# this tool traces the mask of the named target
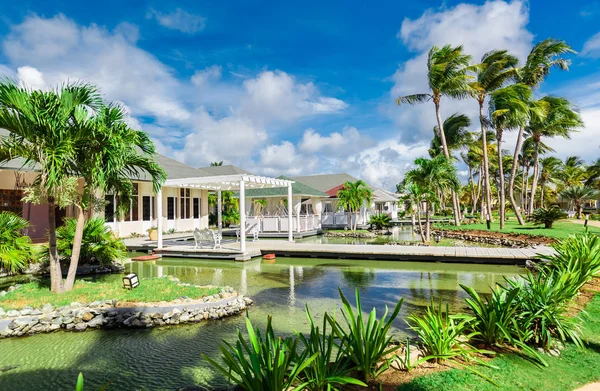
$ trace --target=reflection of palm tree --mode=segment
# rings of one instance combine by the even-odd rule
[[[358,268],[354,268],[350,269],[342,269],[342,276],[344,280],[349,286],[356,287],[364,287],[369,285],[374,280],[376,276],[373,269]]]

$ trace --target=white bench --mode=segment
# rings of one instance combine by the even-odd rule
[[[193,232],[195,243],[194,249],[197,249],[198,247],[203,248],[207,245],[207,247],[211,247],[214,249],[221,248],[221,243],[222,239],[221,235],[210,229],[206,228],[201,230],[197,228]]]

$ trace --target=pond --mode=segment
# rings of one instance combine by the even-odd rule
[[[462,309],[464,294],[458,284],[474,286],[479,292],[488,292],[490,286],[506,277],[518,275],[523,269],[508,266],[317,259],[277,258],[273,264],[261,259],[241,264],[227,261],[169,259],[143,263],[134,262],[127,265],[127,272],[135,272],[143,278],[173,275],[185,282],[203,285],[208,284],[232,286],[256,301],[248,312],[254,323],[264,328],[267,315],[273,315],[274,326],[278,332],[287,334],[308,329],[304,306],[308,305],[314,317],[321,321],[324,311],[333,311],[339,304],[338,285],[352,302],[355,288],[360,290],[364,310],[376,307],[381,315],[386,305],[391,307],[403,296],[405,301],[401,314],[395,323],[394,333],[399,337],[407,334],[407,328],[403,319],[408,313],[421,311],[431,298],[441,298],[456,310]],[[199,385],[211,388],[227,384],[201,359],[201,353],[218,358],[218,345],[221,340],[233,341],[238,327],[244,327],[243,315],[219,321],[142,330],[97,330],[80,333],[60,332],[21,338],[0,340],[0,390],[32,390],[73,389],[78,372],[83,372],[86,380],[86,389],[94,390],[108,382],[111,390],[138,389],[175,389],[186,386]],[[121,275],[111,275],[100,278],[119,280]]]

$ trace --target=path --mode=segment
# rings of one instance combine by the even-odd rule
[[[592,220],[588,220],[588,226],[600,227],[600,221]],[[583,225],[585,221],[586,220],[572,219],[567,220],[571,223],[573,223]]]

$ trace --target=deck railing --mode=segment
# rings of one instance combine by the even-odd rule
[[[288,216],[247,216],[247,224],[252,225],[257,222],[260,232],[272,233],[287,232],[288,228]],[[298,217],[292,217],[292,230],[295,232],[306,232],[321,229],[321,221],[319,217],[320,216],[312,215],[302,215]]]

